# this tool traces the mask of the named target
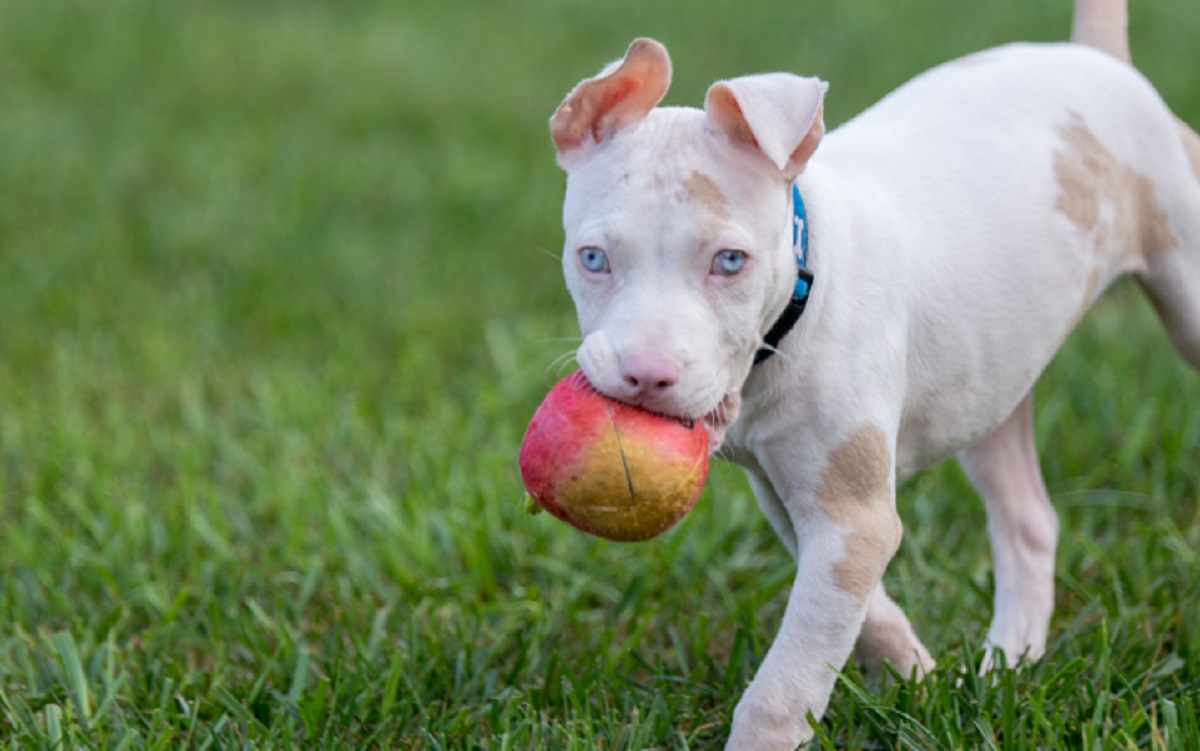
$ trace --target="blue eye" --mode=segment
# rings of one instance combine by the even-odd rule
[[[579,252],[580,261],[583,267],[590,272],[595,273],[600,273],[607,272],[609,268],[607,256],[603,250],[593,247],[584,247]]]
[[[740,250],[723,250],[716,254],[713,261],[711,273],[720,275],[729,276],[735,275],[741,271],[745,265],[747,256],[745,252]]]

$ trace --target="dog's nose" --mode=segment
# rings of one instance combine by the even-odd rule
[[[665,392],[671,389],[678,380],[678,374],[674,365],[666,359],[650,355],[634,355],[623,359],[621,363],[621,374],[624,382],[631,390],[633,396],[648,396]]]

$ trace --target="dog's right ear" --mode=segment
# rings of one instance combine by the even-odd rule
[[[665,46],[649,38],[639,38],[632,43],[622,60],[609,64],[597,77],[584,80],[571,91],[550,120],[551,135],[557,149],[559,165],[566,167],[592,146],[600,143],[622,128],[640,121],[665,95],[671,79],[671,65]]]

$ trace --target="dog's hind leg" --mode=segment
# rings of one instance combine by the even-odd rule
[[[865,620],[855,646],[856,660],[863,665],[871,676],[882,676],[884,659],[889,661],[904,678],[914,677],[921,678],[934,668],[934,662],[928,651],[915,635],[908,619],[899,606],[889,598],[881,583],[871,593]]]
[[[985,503],[988,516],[988,530],[994,562],[994,614],[987,638],[987,654],[982,670],[988,671],[995,663],[995,651],[1002,648],[1010,665],[1022,657],[1037,659],[1043,654],[1054,603],[1054,575],[1058,522],[1044,484],[1034,443],[1032,393],[1025,397],[1005,422],[959,455],[960,464]]]
[[[1200,137],[1185,124],[1180,121],[1179,128],[1192,179],[1179,181],[1185,186],[1180,191],[1184,197],[1172,223],[1179,246],[1147,257],[1145,268],[1136,275],[1163,323],[1174,345],[1184,359],[1200,371]]]

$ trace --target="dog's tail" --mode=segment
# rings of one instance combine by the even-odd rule
[[[1076,0],[1075,4],[1071,40],[1076,43],[1099,49],[1127,63],[1131,61],[1127,29],[1127,0]]]

